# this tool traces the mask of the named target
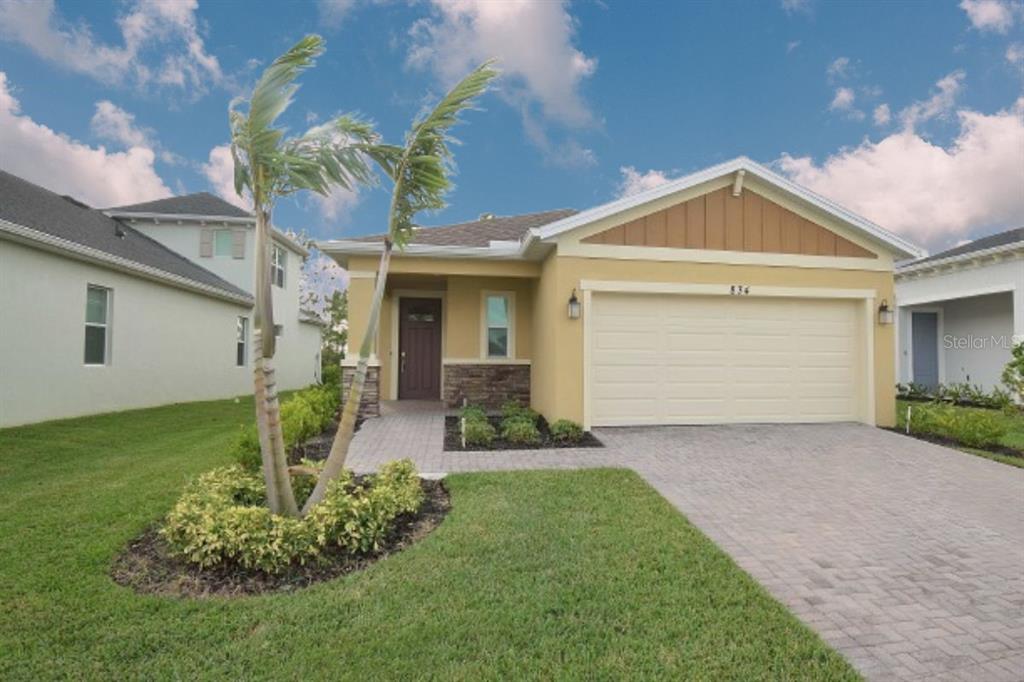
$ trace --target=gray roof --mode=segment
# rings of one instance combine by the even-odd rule
[[[111,212],[142,213],[154,213],[172,215],[220,216],[236,218],[253,218],[252,214],[232,204],[221,198],[206,192],[200,192],[180,196],[105,209]]]
[[[968,243],[931,255],[908,264],[913,265],[959,256],[970,253],[987,250],[1020,242],[1024,242],[1024,226],[977,239]]]
[[[421,227],[415,231],[411,243],[428,245],[451,246],[487,247],[491,241],[518,241],[532,228],[540,227],[577,213],[576,209],[558,209],[549,211],[509,216],[483,217],[475,221],[435,227]],[[383,240],[384,235],[380,234],[356,238],[352,241],[373,242]]]
[[[0,169],[0,219],[146,266],[217,289],[236,297],[252,298],[249,294],[128,225],[74,199],[57,194]]]

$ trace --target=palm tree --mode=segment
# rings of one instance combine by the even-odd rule
[[[273,62],[263,73],[249,98],[246,112],[239,111],[240,99],[233,100],[229,108],[235,191],[241,196],[246,192],[250,195],[256,220],[255,259],[255,303],[253,332],[254,384],[257,423],[269,509],[276,514],[298,516],[298,510],[289,476],[280,420],[280,411],[273,364],[276,343],[270,279],[271,215],[277,198],[305,190],[327,195],[335,185],[349,190],[357,183],[372,183],[375,179],[366,159],[376,159],[378,153],[375,147],[378,137],[370,124],[350,115],[344,115],[295,137],[285,138],[285,129],[275,126],[276,119],[289,107],[299,86],[293,82],[302,71],[312,66],[323,50],[323,39],[310,34]]]
[[[450,129],[460,120],[459,116],[484,92],[497,73],[488,61],[471,72],[448,93],[432,110],[417,118],[406,137],[404,147],[377,145],[375,158],[393,182],[387,234],[385,238],[366,330],[360,348],[357,367],[330,452],[313,491],[304,505],[303,513],[307,512],[323,498],[329,484],[343,469],[352,438],[367,371],[367,364],[378,329],[380,308],[384,294],[389,263],[393,248],[403,249],[412,236],[416,214],[424,210],[438,210],[445,206],[445,195],[451,186],[450,177],[454,169],[453,156],[448,145],[455,141],[449,136]]]

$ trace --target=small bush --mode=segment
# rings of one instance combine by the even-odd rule
[[[1002,376],[1002,380],[1009,390],[1010,396],[1019,403],[1024,403],[1024,342],[1014,344],[1011,354],[1011,359],[1005,367]]]
[[[467,445],[490,447],[496,436],[496,430],[486,419],[482,420],[471,420],[467,419],[464,428],[464,437]]]
[[[550,425],[549,429],[552,439],[560,443],[577,443],[582,440],[584,432],[582,426],[577,423],[567,419],[559,419]]]
[[[298,392],[282,402],[280,410],[283,436],[287,451],[326,430],[332,423],[339,407],[340,399],[338,393],[329,386],[313,386]],[[243,426],[231,449],[231,453],[236,462],[248,471],[258,471],[262,465],[258,434],[255,424]]]
[[[982,449],[999,445],[1001,439],[1006,433],[1006,426],[1000,417],[999,413],[965,409],[934,403],[914,406],[911,411],[910,424],[910,432],[917,435],[929,435],[952,440],[967,446]]]
[[[502,412],[503,422],[507,422],[519,419],[527,421],[536,424],[539,418],[539,414],[527,406],[523,406],[515,401],[506,401],[502,407]]]
[[[506,418],[503,422],[502,429],[502,438],[510,443],[525,445],[534,445],[540,442],[540,433],[533,421],[519,417],[510,419]]]
[[[323,501],[301,519],[273,515],[265,506],[265,488],[261,477],[236,466],[217,469],[202,475],[186,489],[167,517],[161,533],[173,554],[204,568],[225,565],[236,565],[246,569],[277,573],[292,565],[318,560],[326,549],[333,546],[353,553],[362,553],[377,549],[386,538],[397,515],[416,511],[422,502],[423,494],[414,466],[407,459],[385,465],[377,475],[356,483],[351,472],[346,471],[331,483]]]
[[[466,420],[466,422],[487,422],[487,416],[485,410],[481,407],[473,405],[467,405],[461,409],[460,414],[461,418]]]

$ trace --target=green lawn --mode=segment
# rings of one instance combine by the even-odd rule
[[[454,508],[445,522],[423,542],[360,573],[294,593],[229,600],[192,601],[137,595],[107,578],[108,565],[124,543],[165,512],[188,477],[226,461],[224,449],[251,411],[250,402],[223,401],[167,407],[0,431],[0,679],[123,678],[401,679],[429,677],[463,679],[529,678],[858,679],[848,664],[765,592],[636,475],[620,470],[472,474],[449,478]]]
[[[968,413],[983,412],[990,415],[995,415],[1006,426],[1006,434],[1001,440],[1002,445],[1019,450],[1024,450],[1024,413],[1007,414],[1000,411],[979,408],[965,407],[954,408]],[[1024,468],[1024,459],[972,448],[960,448],[965,452],[1022,468]],[[905,430],[907,405],[912,406],[920,403],[902,400],[897,400],[897,428]]]

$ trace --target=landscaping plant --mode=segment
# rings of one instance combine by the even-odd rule
[[[1024,405],[1024,341],[1014,345],[1012,352],[1011,359],[1005,367],[1002,376],[1003,383],[1007,386],[1018,405]]]
[[[445,196],[451,186],[452,160],[450,130],[460,120],[460,116],[486,89],[497,73],[488,61],[473,71],[457,84],[433,109],[417,119],[408,133],[403,146],[377,145],[375,159],[393,183],[387,230],[378,269],[375,289],[355,371],[343,410],[340,424],[323,470],[312,493],[303,508],[304,515],[323,499],[332,480],[338,477],[343,469],[353,435],[366,377],[368,361],[378,329],[380,309],[385,290],[389,263],[393,247],[403,249],[411,237],[415,226],[414,219],[420,211],[441,209],[446,205]]]
[[[970,411],[939,403],[913,405],[910,413],[909,432],[915,435],[931,436],[950,440],[971,447],[982,449],[998,446],[1001,438],[1007,433],[1006,425],[999,417],[999,413],[982,411]]]
[[[553,440],[557,442],[571,444],[579,443],[582,440],[584,433],[582,426],[577,423],[567,419],[560,419],[549,425],[549,431]]]
[[[254,383],[257,428],[267,494],[265,499],[271,513],[295,517],[298,511],[288,472],[273,360],[276,348],[270,274],[271,220],[274,204],[278,198],[306,190],[325,196],[338,187],[350,190],[374,179],[366,160],[378,158],[377,136],[370,124],[346,114],[295,137],[286,138],[284,128],[275,127],[276,120],[289,106],[298,87],[293,81],[323,52],[323,40],[317,35],[308,35],[277,59],[263,72],[247,102],[247,111],[239,109],[242,100],[235,98],[229,108],[229,118],[235,190],[241,197],[248,191],[256,219],[255,242],[255,298],[253,331]]]
[[[466,445],[490,447],[496,436],[496,430],[486,419],[467,419],[464,426],[463,435]]]
[[[328,386],[312,386],[296,393],[283,401],[280,411],[283,437],[286,454],[296,446],[326,430],[333,422],[340,402],[336,388]],[[231,450],[234,459],[244,468],[249,471],[257,471],[261,465],[261,454],[258,434],[255,425],[245,425],[241,430]]]
[[[534,445],[540,442],[541,438],[541,434],[534,422],[518,416],[517,418],[505,419],[502,424],[502,438],[508,442],[513,444],[526,445]]]

